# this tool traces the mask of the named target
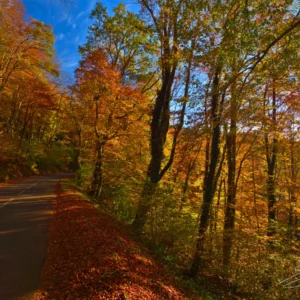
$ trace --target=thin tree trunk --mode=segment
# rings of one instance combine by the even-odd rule
[[[235,182],[236,174],[236,147],[237,125],[237,101],[235,93],[235,83],[232,86],[233,91],[230,103],[230,127],[229,132],[227,136],[227,163],[228,167],[227,186],[228,187],[227,194],[227,203],[225,213],[224,227],[223,240],[223,265],[225,269],[225,273],[227,273],[230,262],[231,252],[233,244],[234,233],[235,217],[236,191],[236,186]]]
[[[275,192],[276,188],[275,169],[277,161],[277,145],[278,141],[276,137],[276,113],[277,115],[276,99],[275,80],[273,80],[272,106],[272,127],[273,140],[271,146],[267,136],[265,137],[266,145],[267,166],[268,168],[267,188],[268,208],[268,219],[267,234],[269,237],[274,236],[276,232],[276,228],[275,224],[276,220],[276,212],[275,208],[276,202],[276,197]]]
[[[103,158],[105,142],[97,140],[96,153],[96,159],[95,166],[93,174],[93,179],[91,188],[91,192],[96,199],[99,200],[101,196],[102,189],[103,183]]]
[[[183,186],[182,192],[182,196],[181,198],[179,212],[181,213],[185,202],[186,200],[187,193],[189,185],[189,181],[190,175],[193,169],[194,169],[195,161],[191,161],[189,164],[185,179]]]
[[[259,217],[257,209],[257,200],[256,202],[257,197],[256,184],[255,172],[254,157],[253,152],[251,153],[252,171],[252,175],[253,193],[253,200],[254,210],[257,226],[257,234],[260,234],[260,228]]]
[[[30,151],[31,141],[32,143],[33,127],[34,113],[33,113],[30,119],[31,119],[30,124],[29,132],[28,137],[27,144],[26,155],[28,155]]]
[[[19,150],[21,150],[24,137],[26,128],[28,124],[29,120],[28,116],[29,110],[29,103],[26,108],[25,117],[24,116],[24,121],[20,136],[19,145]]]
[[[223,183],[223,181],[225,185],[225,179],[221,179],[220,182],[218,190],[217,203],[215,210],[214,219],[214,229],[216,232],[217,228],[218,218],[219,210],[221,199],[221,195]]]
[[[76,132],[76,133],[78,137],[78,144],[77,144],[75,156],[74,161],[74,167],[76,174],[76,179],[78,184],[80,185],[81,183],[81,176],[80,171],[79,173],[81,167],[80,164],[80,160],[81,150],[82,142],[81,129],[77,129]]]
[[[289,214],[288,225],[288,233],[290,237],[293,237],[293,233],[294,213],[294,208],[296,205],[297,201],[296,192],[295,194],[296,184],[297,175],[296,171],[295,154],[294,144],[295,146],[295,135],[293,131],[293,126],[291,124],[291,133],[290,148],[291,146],[290,153],[290,168],[291,180],[291,184],[289,188],[290,200]]]

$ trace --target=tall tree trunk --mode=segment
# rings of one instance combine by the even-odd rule
[[[230,262],[231,252],[233,244],[234,233],[235,217],[236,191],[236,185],[235,181],[236,175],[236,147],[237,125],[237,101],[236,97],[235,84],[232,84],[232,93],[230,103],[230,127],[229,132],[227,135],[227,163],[228,167],[227,182],[227,203],[225,213],[224,225],[223,242],[223,264],[225,269],[225,273],[227,273]]]
[[[252,151],[251,156],[251,170],[252,176],[253,194],[253,200],[254,210],[257,226],[257,233],[259,236],[260,232],[260,228],[259,215],[257,208],[257,194],[256,181],[255,172],[254,155]]]
[[[294,213],[294,206],[295,208],[297,202],[296,191],[297,170],[296,166],[295,157],[295,134],[293,131],[293,125],[292,123],[290,130],[291,130],[290,147],[290,167],[291,183],[289,187],[290,206],[289,209],[288,230],[289,237],[293,237]]]
[[[190,270],[190,276],[195,277],[199,271],[200,267],[202,267],[204,262],[204,248],[205,234],[209,225],[210,209],[213,199],[215,193],[217,176],[217,167],[220,155],[220,136],[221,132],[220,127],[220,112],[219,89],[218,90],[219,84],[220,68],[217,68],[215,72],[214,77],[212,84],[212,88],[211,109],[212,113],[211,117],[212,123],[212,138],[210,151],[209,156],[209,167],[204,177],[204,182],[203,201],[201,211],[199,228],[195,254]]]
[[[151,204],[150,203],[158,184],[161,179],[161,167],[163,159],[163,151],[167,133],[169,128],[170,112],[170,108],[169,108],[171,97],[171,90],[174,78],[174,74],[169,72],[165,76],[161,89],[159,92],[155,103],[151,125],[151,160],[148,167],[147,178],[142,193],[139,205],[132,225],[138,234],[141,233],[146,222],[148,212],[150,209]]]
[[[275,211],[276,197],[275,191],[276,189],[275,170],[277,159],[277,145],[278,141],[276,137],[277,132],[276,131],[277,122],[276,119],[277,115],[275,81],[273,79],[272,102],[272,143],[270,144],[266,133],[265,139],[266,147],[267,169],[268,178],[267,179],[267,188],[268,210],[268,218],[267,235],[270,237],[275,235],[276,231],[276,225],[275,227],[276,219],[276,209]]]
[[[179,122],[173,136],[173,142],[170,157],[166,164],[162,169],[162,164],[164,157],[164,148],[169,127],[170,117],[170,109],[171,93],[178,64],[178,39],[179,29],[181,29],[179,20],[183,3],[182,1],[174,2],[171,10],[167,3],[161,2],[157,3],[158,7],[154,11],[152,1],[142,0],[141,4],[149,14],[152,19],[154,27],[159,38],[161,46],[160,52],[161,54],[160,59],[162,76],[161,77],[162,85],[157,95],[152,115],[150,144],[151,146],[151,159],[148,167],[147,176],[133,224],[137,234],[141,233],[145,224],[150,207],[151,200],[160,181],[173,164],[176,148],[177,139],[184,123],[184,118],[189,89],[190,74],[193,58],[193,46],[192,44],[188,65],[188,69],[185,90],[185,97],[182,108]],[[162,17],[165,22],[160,22]]]
[[[180,119],[173,136],[173,140],[171,152],[169,159],[165,166],[162,169],[162,163],[164,156],[164,147],[169,127],[170,117],[170,109],[171,93],[177,66],[177,62],[163,70],[163,81],[161,90],[159,92],[155,103],[151,125],[151,160],[148,168],[147,177],[142,193],[140,202],[132,225],[138,234],[141,233],[146,222],[147,216],[151,206],[151,201],[159,182],[172,165],[175,155],[178,136],[183,126],[186,107],[189,94],[189,90],[193,53],[194,46],[192,46],[191,54],[187,69],[187,73],[185,85],[185,89],[183,99],[183,105],[180,114]],[[167,44],[164,52],[168,54],[170,50],[168,50],[169,44]],[[168,61],[170,58],[170,54],[167,55]],[[177,50],[174,50],[176,55]],[[169,63],[164,62],[168,65]]]

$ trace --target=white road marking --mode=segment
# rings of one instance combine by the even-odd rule
[[[39,180],[35,183],[29,186],[24,190],[22,191],[18,194],[16,196],[22,195],[23,193],[39,183],[39,182],[43,180],[44,179],[41,179]],[[15,200],[15,197],[12,198],[8,200],[8,201],[1,205],[0,204],[0,209],[4,207],[10,203],[11,201]]]

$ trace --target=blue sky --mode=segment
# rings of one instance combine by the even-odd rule
[[[56,39],[55,47],[57,52],[57,60],[61,66],[62,72],[72,74],[77,65],[79,59],[78,50],[78,46],[85,43],[88,27],[91,23],[89,16],[94,7],[96,2],[101,2],[108,10],[111,14],[113,8],[122,2],[126,4],[129,10],[136,10],[137,6],[133,4],[137,0],[126,0],[124,1],[118,0],[51,0],[23,0],[27,13],[29,16],[44,22],[52,26]]]

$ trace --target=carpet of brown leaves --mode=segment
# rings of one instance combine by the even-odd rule
[[[39,299],[174,299],[198,299],[190,295],[186,294],[184,290],[176,286],[176,281],[157,263],[151,257],[147,250],[137,243],[130,235],[113,217],[101,212],[88,201],[77,193],[71,190],[63,192],[59,184],[57,190],[58,194],[55,206],[55,214],[51,225],[46,260],[41,274]]]

